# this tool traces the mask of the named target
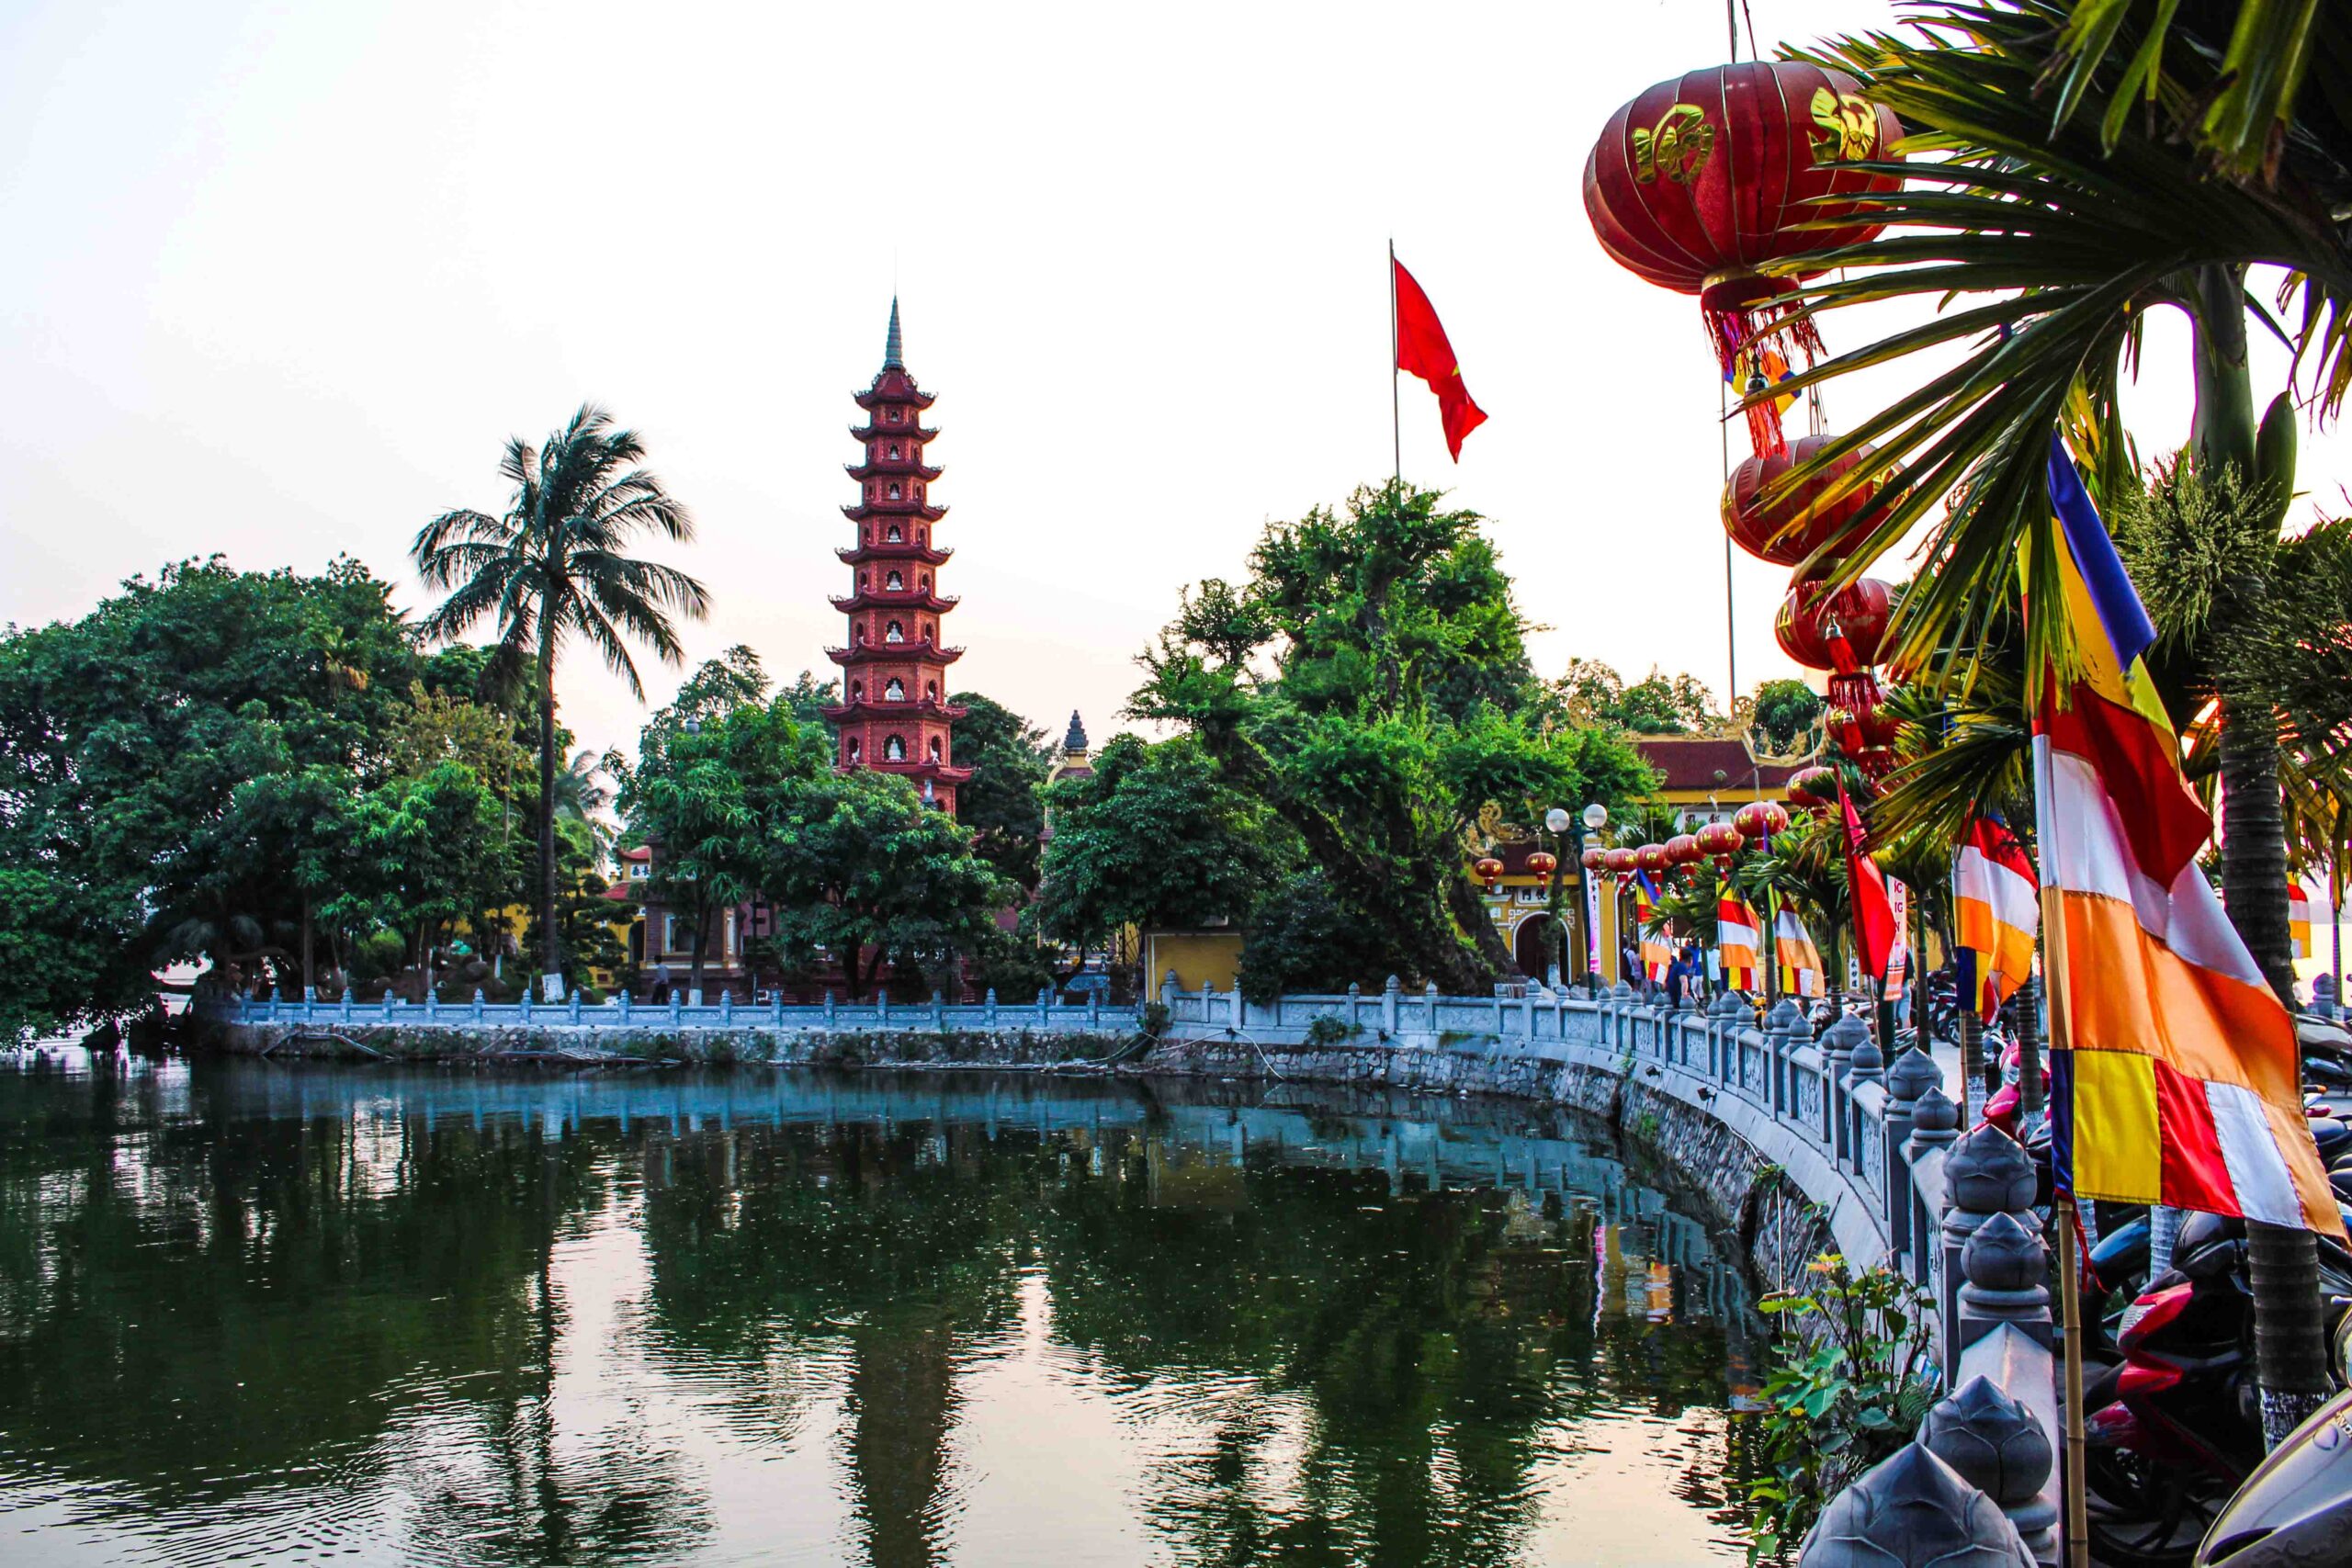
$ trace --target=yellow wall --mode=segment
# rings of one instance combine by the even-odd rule
[[[1170,968],[1176,972],[1180,990],[1193,991],[1205,987],[1226,991],[1234,987],[1242,944],[1242,933],[1230,930],[1188,931],[1148,931],[1144,935],[1145,968],[1148,993],[1155,997]]]

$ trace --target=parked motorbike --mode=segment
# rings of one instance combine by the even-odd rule
[[[2352,1390],[2346,1390],[2312,1415],[2262,1461],[2215,1517],[2193,1559],[2194,1568],[2290,1568],[2352,1562]],[[2345,1315],[2335,1337],[2336,1376],[2345,1382],[2347,1359],[2352,1359],[2352,1314]]]

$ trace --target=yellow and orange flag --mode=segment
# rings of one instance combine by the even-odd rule
[[[2053,435],[2046,479],[2058,529],[2056,583],[2030,582],[2030,614],[2064,615],[2080,668],[2052,681],[2035,712],[2033,746],[2046,972],[2050,979],[2054,1170],[2064,1188],[2084,1197],[2155,1203],[2342,1235],[2344,1226],[2302,1111],[2296,1027],[2229,920],[2198,861],[2212,824],[2180,774],[2177,741],[2143,660],[2155,633],[2062,441]]]

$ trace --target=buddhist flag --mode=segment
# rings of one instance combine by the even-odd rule
[[[2015,833],[1996,818],[1973,817],[1954,864],[1954,901],[1958,963],[1963,995],[1974,997],[1980,1019],[1989,1024],[2001,1006],[2030,976],[2039,917],[2039,883]]]
[[[1894,919],[1893,945],[1887,961],[1882,995],[1882,1000],[1893,1002],[1900,999],[1908,978],[1910,956],[1907,942],[1909,907],[1907,886],[1890,874],[1884,880]]]
[[[2289,886],[2289,914],[2295,957],[2301,960],[2312,958],[2312,905],[2308,893],[2299,879],[2290,879]]]
[[[1720,899],[1718,909],[1717,945],[1724,983],[1731,990],[1752,991],[1758,988],[1759,946],[1762,923],[1753,909],[1738,897],[1725,896]]]
[[[1651,981],[1663,983],[1673,958],[1671,942],[1662,934],[1652,934],[1649,928],[1654,916],[1657,887],[1647,872],[1636,873],[1635,898],[1637,929],[1640,932],[1640,955],[1645,973]]]
[[[1819,953],[1802,921],[1793,910],[1781,910],[1775,926],[1776,955],[1780,967],[1781,988],[1783,994],[1812,998],[1826,995],[1826,979]]]
[[[1440,400],[1442,426],[1451,456],[1458,463],[1463,439],[1487,418],[1469,397],[1446,333],[1426,294],[1403,265],[1395,261],[1392,250],[1392,306],[1396,369],[1416,375],[1429,385]]]
[[[2046,479],[2057,525],[2055,582],[2030,582],[2030,614],[2064,616],[2077,668],[2052,678],[2033,721],[2046,972],[2050,978],[2054,1171],[2065,1190],[2092,1198],[2155,1203],[2342,1235],[2342,1224],[2301,1104],[2296,1028],[2226,917],[2198,861],[2212,825],[2179,773],[2177,742],[2143,660],[2155,633],[2063,443],[2053,434]]]

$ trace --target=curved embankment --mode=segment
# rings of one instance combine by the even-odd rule
[[[656,1015],[623,1021],[549,1014],[502,1022],[449,1009],[436,1018],[383,1019],[328,1003],[211,1015],[211,1037],[236,1054],[316,1055],[490,1066],[537,1061],[584,1066],[693,1062],[1165,1075],[1219,1080],[1280,1080],[1425,1095],[1502,1097],[1594,1113],[1623,1131],[1644,1161],[1699,1197],[1769,1286],[1794,1283],[1807,1260],[1833,1246],[1861,1261],[1878,1262],[1894,1249],[1860,1161],[1837,1158],[1823,1119],[1818,1052],[1723,1021],[1609,1003],[1547,1001],[1544,1009],[1476,1000],[1475,1007],[1485,1030],[1363,1027],[1314,1031],[1251,1016],[1248,1030],[1188,1020],[1145,1053],[1106,1016],[1099,1032],[1062,1016],[1053,1025],[929,1031],[920,1012],[876,1028],[842,1017],[797,1027],[743,1012],[723,1020]],[[1782,1113],[1774,1114],[1769,1081],[1781,1085]],[[1280,1039],[1311,1032],[1337,1039]]]

